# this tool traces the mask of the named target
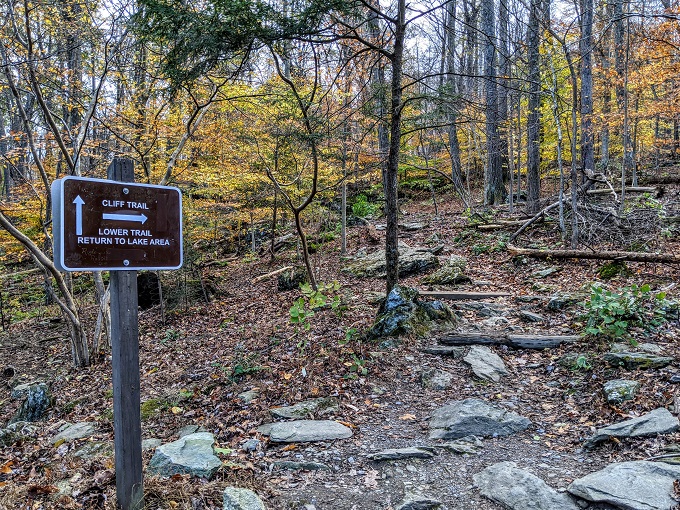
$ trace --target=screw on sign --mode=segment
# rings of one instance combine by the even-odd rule
[[[55,262],[60,269],[71,271],[118,269],[176,269],[182,266],[182,237],[181,192],[175,187],[133,184],[75,177],[66,177],[53,183],[55,251]]]

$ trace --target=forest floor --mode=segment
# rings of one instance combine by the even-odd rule
[[[289,310],[300,290],[279,292],[275,278],[253,283],[253,278],[297,262],[294,250],[280,253],[275,261],[255,257],[205,269],[203,276],[218,290],[210,303],[197,303],[165,314],[164,324],[158,307],[140,313],[140,365],[144,437],[173,441],[182,427],[195,424],[214,434],[224,465],[210,482],[177,475],[169,479],[145,475],[145,494],[148,509],[221,509],[223,488],[235,485],[254,489],[271,509],[394,509],[407,493],[419,492],[440,500],[445,509],[495,509],[500,507],[478,494],[471,477],[490,464],[509,459],[540,476],[553,488],[563,488],[575,479],[615,461],[640,460],[662,453],[666,445],[680,441],[680,432],[652,438],[609,442],[588,452],[581,447],[596,428],[661,407],[672,408],[680,387],[669,381],[680,365],[632,373],[608,366],[602,359],[610,342],[585,338],[577,344],[539,351],[493,348],[510,372],[497,383],[476,380],[462,360],[422,353],[422,347],[436,343],[434,338],[404,338],[396,348],[354,337],[345,343],[348,330],[367,331],[376,315],[375,292],[384,292],[384,279],[361,279],[340,271],[339,240],[334,240],[313,256],[322,281],[338,280],[347,309],[341,316],[330,310],[315,313],[309,331],[298,330],[289,322]],[[110,450],[84,459],[72,454],[89,442],[111,442],[113,437],[111,365],[105,356],[86,369],[72,369],[64,322],[59,322],[54,314],[18,322],[0,334],[0,365],[14,367],[14,377],[0,381],[0,425],[7,423],[21,403],[10,398],[10,385],[37,380],[50,382],[54,403],[34,437],[0,450],[0,509],[114,508],[113,458]],[[543,301],[522,304],[517,296],[584,293],[594,281],[618,289],[634,284],[668,290],[669,298],[679,298],[680,269],[669,265],[628,263],[629,272],[604,282],[597,273],[603,262],[583,260],[527,261],[518,265],[504,249],[502,233],[483,233],[469,227],[458,202],[442,203],[436,219],[431,205],[415,201],[403,206],[404,221],[426,221],[427,227],[401,236],[409,246],[424,245],[435,232],[445,247],[441,261],[453,254],[466,256],[472,284],[458,287],[474,291],[503,291],[510,295],[488,301],[506,310],[507,326],[517,331],[580,335],[584,330],[582,305],[550,312]],[[512,410],[532,420],[528,430],[510,437],[486,439],[479,453],[465,456],[443,451],[430,460],[371,461],[366,455],[386,448],[438,445],[428,438],[428,419],[439,406],[473,396]],[[273,421],[269,409],[332,395],[341,403],[336,414],[324,417],[352,425],[352,439],[286,446],[272,443],[255,431],[259,425]],[[631,331],[636,340],[657,343],[666,355],[680,359],[680,325],[676,319],[653,331]],[[615,407],[602,397],[602,384],[609,379],[632,378],[642,383],[637,398]],[[92,437],[55,446],[49,441],[65,423],[96,422],[99,428]],[[349,255],[364,247],[370,252],[382,247],[381,231],[359,225],[350,229]],[[425,389],[420,380],[423,372],[434,367],[454,374],[453,386],[446,390]],[[326,471],[276,471],[271,466],[278,460],[323,462],[332,469]],[[541,226],[517,244],[542,243],[554,247],[559,236],[554,226]],[[462,330],[484,329],[481,316],[452,302]],[[567,352],[585,354],[587,365],[558,363]],[[540,323],[524,322],[517,312],[525,307],[545,317]],[[664,252],[680,253],[678,237],[664,241]],[[405,278],[402,283],[423,290],[422,275]],[[260,395],[248,404],[237,396],[255,388]],[[245,439],[261,440],[254,452],[241,449]],[[558,271],[544,277],[536,273],[553,266]],[[144,451],[145,467],[154,450]]]

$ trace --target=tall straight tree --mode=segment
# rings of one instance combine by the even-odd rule
[[[528,72],[529,90],[527,130],[527,169],[528,209],[530,213],[536,213],[540,208],[540,131],[541,119],[540,115],[541,93],[540,70],[540,34],[543,0],[531,0],[529,7],[529,19],[527,39],[528,47]]]
[[[581,35],[579,47],[581,56],[580,65],[581,91],[581,155],[583,176],[592,175],[595,169],[594,154],[593,112],[593,79],[592,68],[593,38],[592,34],[593,26],[593,0],[580,0],[581,14]]]
[[[462,178],[462,170],[457,122],[458,114],[458,97],[462,83],[462,78],[455,76],[456,53],[455,38],[456,2],[451,2],[446,5],[446,15],[444,45],[444,57],[446,64],[446,92],[449,96],[447,103],[448,140],[451,163],[451,175],[454,186],[459,194],[464,197],[466,196]]]
[[[503,203],[507,195],[507,191],[504,186],[501,159],[498,119],[498,89],[496,67],[495,5],[493,0],[482,0],[481,7],[481,27],[484,38],[483,54],[484,62],[486,133],[487,159],[485,178],[485,202],[490,205]]]

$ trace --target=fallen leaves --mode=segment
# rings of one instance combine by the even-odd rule
[[[8,461],[1,466],[0,467],[0,474],[12,474],[13,471],[12,471],[11,467],[14,463],[14,461]]]

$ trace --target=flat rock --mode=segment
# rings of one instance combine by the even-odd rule
[[[547,305],[547,309],[554,311],[560,311],[568,308],[576,304],[581,300],[580,296],[569,294],[558,294],[551,297]]]
[[[99,441],[93,441],[89,442],[86,442],[83,446],[73,453],[73,456],[86,460],[101,456],[108,457],[112,457],[114,453],[114,443],[110,441],[103,442]]]
[[[403,222],[398,224],[399,228],[404,231],[415,231],[423,229],[429,226],[429,224],[425,222]]]
[[[568,494],[560,493],[550,487],[542,480],[530,472],[518,468],[514,462],[501,462],[488,467],[473,476],[474,485],[479,488],[482,495],[510,510],[579,510],[580,508],[577,504]]]
[[[562,269],[561,267],[557,267],[553,266],[545,269],[534,272],[534,276],[541,278],[544,278],[551,275],[561,271]]]
[[[313,471],[329,471],[331,468],[327,465],[322,463],[310,461],[275,461],[271,467],[275,470],[287,470],[296,471],[300,470]]]
[[[604,359],[612,366],[619,367],[623,367],[630,370],[641,369],[651,369],[662,368],[670,364],[675,360],[672,357],[660,356],[648,353],[625,351],[621,352],[609,352],[604,355]]]
[[[439,266],[439,259],[426,248],[421,249],[415,248],[399,247],[399,277],[403,277],[432,270]],[[360,277],[384,277],[386,273],[385,250],[379,250],[360,259],[356,259],[342,269],[343,272],[348,272]]]
[[[466,276],[464,273],[467,263],[467,258],[453,254],[444,264],[444,265],[431,274],[425,277],[422,281],[423,284],[429,284],[444,285],[448,284],[452,285],[457,284],[471,283],[470,277]]]
[[[613,404],[619,404],[625,401],[634,399],[635,396],[640,386],[639,382],[631,380],[625,380],[618,379],[614,380],[608,381],[603,385],[603,393],[608,403]]]
[[[584,446],[589,448],[612,437],[618,438],[654,436],[655,435],[674,432],[680,429],[680,425],[677,418],[664,408],[658,408],[642,416],[636,418],[623,421],[597,430],[594,436],[587,440]]]
[[[257,494],[248,489],[232,487],[228,487],[224,489],[223,498],[223,510],[267,510],[264,504]]]
[[[507,318],[500,316],[490,317],[482,321],[482,323],[486,328],[495,329],[499,329],[497,330],[503,329],[509,326],[510,322]]]
[[[259,397],[260,392],[259,389],[253,389],[246,391],[239,394],[238,397],[240,400],[247,404],[250,403]]]
[[[56,444],[58,442],[68,442],[92,436],[97,431],[97,424],[92,422],[82,422],[70,425],[69,425],[62,430],[51,439],[52,444]]]
[[[434,457],[435,454],[431,448],[407,447],[408,448],[387,449],[374,453],[368,455],[368,458],[375,461],[398,460],[411,458],[428,459]]]
[[[634,346],[629,343],[612,343],[610,350],[612,352],[631,352],[639,351],[648,353],[653,354],[660,354],[663,352],[663,348],[657,344],[641,342]]]
[[[674,483],[680,476],[680,467],[659,462],[636,461],[611,464],[601,470],[574,481],[567,489],[569,493],[591,502],[612,504],[618,508],[632,510],[665,510],[673,508],[677,505],[677,501],[674,497]]]
[[[215,456],[213,448],[214,436],[207,432],[200,432],[184,436],[176,441],[159,446],[149,464],[148,469],[150,473],[166,476],[171,476],[177,474],[186,474],[202,478],[210,479],[222,465],[220,459]]]
[[[510,435],[524,430],[531,424],[530,420],[515,413],[489,404],[482,400],[472,398],[454,402],[435,411],[429,423],[430,430],[429,439],[455,439],[472,435],[479,437],[500,436]]]
[[[451,356],[455,359],[459,359],[463,357],[466,351],[466,347],[460,346],[444,346],[436,345],[434,346],[429,346],[422,349],[421,348],[422,352],[429,354],[447,356]]]
[[[275,417],[282,418],[304,418],[313,415],[317,415],[321,416],[334,413],[338,410],[339,406],[337,399],[330,397],[323,397],[301,402],[292,406],[274,408],[270,409],[270,413]]]
[[[350,428],[343,425],[335,421],[325,420],[296,420],[298,421],[272,423],[258,428],[258,431],[265,435],[269,435],[272,442],[281,442],[286,443],[324,441],[350,438],[353,434]]]
[[[544,322],[545,318],[541,315],[530,311],[524,310],[520,310],[519,313],[521,319],[527,322]]]
[[[424,371],[421,375],[421,384],[426,388],[437,390],[444,390],[448,389],[452,386],[454,377],[452,373],[434,368]]]
[[[404,500],[395,507],[395,510],[430,510],[438,508],[443,504],[439,501],[426,495],[411,493],[405,496]]]
[[[470,366],[474,375],[482,379],[494,382],[498,382],[502,376],[507,375],[507,370],[501,358],[488,347],[475,345],[470,347],[468,354],[462,360]]]
[[[443,444],[442,447],[447,450],[459,454],[477,454],[484,447],[482,440],[475,436],[466,436]]]

